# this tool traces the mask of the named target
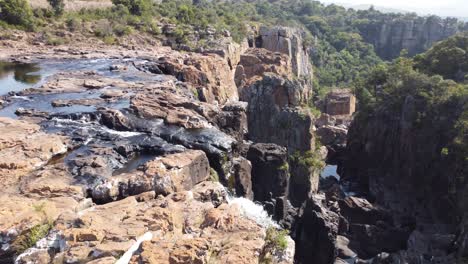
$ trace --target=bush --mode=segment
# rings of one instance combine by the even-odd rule
[[[43,224],[38,224],[34,226],[30,229],[25,231],[16,239],[12,245],[13,249],[15,250],[17,254],[20,254],[32,247],[41,239],[47,236],[52,227],[52,223],[47,223]]]
[[[288,230],[279,230],[273,227],[269,227],[266,231],[265,243],[262,250],[259,263],[264,264],[268,264],[272,263],[272,256],[287,249],[288,243],[287,238],[288,234]]]
[[[141,16],[150,10],[152,5],[152,0],[112,0],[112,3],[117,6],[118,5],[122,5],[126,7],[127,7],[131,14]]]
[[[34,19],[33,12],[27,0],[0,0],[0,18],[9,24],[21,26],[27,29],[33,29],[34,23]]]
[[[48,0],[49,3],[52,7],[54,9],[55,15],[60,16],[64,13],[65,6],[64,1],[65,0]]]

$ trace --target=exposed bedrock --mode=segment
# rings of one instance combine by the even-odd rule
[[[373,202],[390,210],[396,227],[403,229],[407,232],[407,246],[400,252],[386,250],[391,253],[388,257],[380,256],[391,262],[395,259],[406,259],[410,264],[419,256],[429,256],[420,263],[431,263],[429,258],[445,263],[452,263],[457,254],[465,255],[466,251],[462,241],[466,239],[463,228],[466,211],[466,182],[460,167],[463,162],[456,162],[444,156],[443,147],[449,145],[454,136],[451,129],[462,108],[455,103],[438,105],[436,114],[418,118],[418,113],[427,107],[409,95],[396,111],[382,110],[370,115],[358,115],[353,122],[349,132],[346,158],[340,170],[345,181],[359,181],[362,188],[366,192]],[[370,232],[380,232],[376,229],[363,232],[362,227],[351,227],[360,236]],[[425,241],[422,245],[414,242],[416,236]],[[400,242],[387,239],[387,245]]]
[[[293,72],[296,77],[302,77],[311,80],[313,72],[312,73],[312,68],[307,50],[304,44],[304,40],[305,32],[297,28],[281,27],[273,27],[261,26],[258,31],[256,38],[252,42],[252,47],[263,48],[274,52],[278,52],[287,55],[291,62]]]
[[[366,41],[374,45],[378,55],[385,59],[392,59],[398,57],[401,51],[405,49],[411,56],[422,52],[428,49],[436,42],[447,38],[455,34],[460,31],[459,22],[456,18],[447,18],[443,19],[436,16],[431,16],[427,17],[407,17],[396,19],[391,19],[377,23],[366,28],[360,29],[361,33]]]

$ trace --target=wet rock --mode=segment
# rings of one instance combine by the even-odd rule
[[[49,113],[44,111],[40,111],[35,109],[31,109],[19,108],[17,109],[16,109],[15,113],[17,116],[26,117],[34,117],[45,118],[49,117]]]
[[[127,70],[127,66],[125,65],[119,65],[115,64],[117,65],[111,65],[109,68],[110,71],[125,71]]]
[[[83,98],[85,99],[81,99],[61,100],[56,100],[52,101],[51,105],[54,107],[69,107],[75,105],[92,106],[97,105],[103,103],[103,100],[99,98],[95,98],[91,99]]]
[[[101,118],[100,122],[104,125],[110,128],[120,131],[131,131],[132,129],[130,120],[120,111],[115,109],[105,108],[101,108],[97,111],[99,111],[100,117]]]
[[[251,200],[255,197],[253,195],[252,184],[252,166],[249,160],[241,157],[234,159],[233,164],[233,175],[230,177],[234,177],[235,180],[234,183],[235,184],[234,188],[237,196],[246,198]]]
[[[274,205],[276,198],[283,196],[287,196],[288,192],[289,170],[287,153],[286,148],[274,144],[258,143],[251,146],[247,155],[248,160],[252,163],[252,187],[254,195],[254,199],[257,201],[273,203],[273,207],[270,211],[270,213],[274,213]]]

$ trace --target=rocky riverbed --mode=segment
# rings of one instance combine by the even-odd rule
[[[308,53],[302,42],[303,32],[297,29],[278,27],[262,27],[254,30],[252,37],[239,44],[227,38],[215,49],[198,53],[173,50],[158,43],[129,46],[102,46],[79,42],[74,46],[54,47],[30,44],[28,35],[2,42],[0,86],[0,185],[3,189],[0,198],[0,263],[329,263],[381,263],[391,253],[406,249],[413,227],[394,222],[390,211],[367,200],[367,193],[356,182],[340,178],[348,133],[356,101],[350,91],[337,89],[315,104],[324,112],[316,117],[308,107],[313,99],[313,75]]]

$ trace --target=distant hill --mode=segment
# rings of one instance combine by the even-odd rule
[[[386,7],[382,6],[378,6],[369,4],[357,4],[359,5],[341,3],[337,3],[337,5],[339,5],[343,6],[347,8],[352,8],[356,10],[367,10],[371,8],[373,6],[375,10],[379,11],[383,13],[411,13],[411,11],[401,9]]]

